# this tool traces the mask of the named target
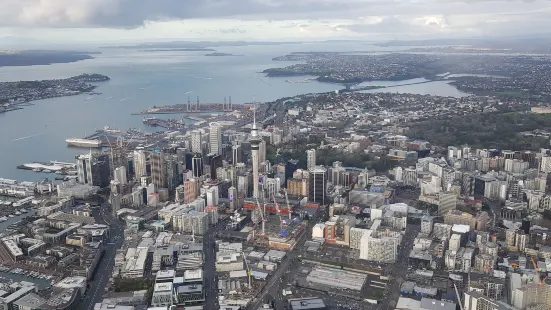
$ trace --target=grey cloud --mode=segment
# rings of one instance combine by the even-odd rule
[[[197,18],[224,18],[228,17],[246,20],[313,20],[324,21],[338,19],[353,19],[366,16],[419,15],[436,14],[442,15],[457,14],[462,10],[467,14],[479,13],[483,10],[492,13],[504,3],[508,3],[514,8],[519,8],[521,4],[533,6],[537,3],[547,5],[546,1],[529,0],[386,0],[2,0],[2,8],[0,12],[0,26],[82,27],[134,28],[142,26],[146,21],[183,20]],[[392,24],[384,25],[377,26],[387,28]],[[403,27],[398,24],[394,26]]]
[[[393,34],[398,33],[402,33],[419,32],[423,27],[418,26],[409,24],[401,21],[395,18],[385,18],[381,22],[373,24],[361,24],[341,25],[336,27],[340,28],[344,28],[354,32],[361,33]]]

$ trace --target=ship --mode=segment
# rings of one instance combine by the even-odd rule
[[[66,139],[67,144],[70,146],[80,147],[89,148],[98,148],[102,146],[102,142],[99,140],[82,139],[78,138],[69,138],[71,139]]]

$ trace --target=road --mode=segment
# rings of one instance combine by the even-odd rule
[[[219,309],[217,288],[218,288],[216,277],[216,268],[215,264],[216,260],[216,247],[215,242],[217,233],[225,228],[226,222],[222,221],[215,226],[209,229],[207,233],[203,236],[204,262],[203,270],[205,293],[205,310],[212,310]]]
[[[92,212],[97,224],[107,224],[110,228],[110,242],[115,243],[112,245],[107,245],[103,256],[98,263],[93,280],[88,289],[78,309],[87,310],[92,310],[95,304],[102,302],[104,291],[110,278],[112,275],[116,250],[122,247],[124,236],[124,222],[113,217],[107,204],[103,204],[100,208],[94,208]]]
[[[408,270],[407,266],[409,266],[409,254],[411,249],[412,249],[415,238],[420,230],[420,225],[415,225],[409,224],[406,229],[406,233],[404,236],[399,250],[397,262],[389,267],[387,271],[391,276],[387,288],[388,294],[378,306],[379,309],[385,310],[394,309],[400,296],[401,285],[405,278]]]

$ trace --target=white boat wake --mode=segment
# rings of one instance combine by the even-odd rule
[[[133,98],[132,96],[130,97],[124,98],[119,101],[122,102],[130,99]]]
[[[42,133],[37,133],[39,134],[35,134],[27,136],[14,139],[11,141],[18,141],[23,140],[37,136],[42,135],[44,134]]]

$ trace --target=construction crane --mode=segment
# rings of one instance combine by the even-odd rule
[[[265,235],[265,223],[266,221],[264,213],[261,208],[257,197],[256,200],[257,208],[261,215],[262,227],[261,237]],[[265,205],[264,206],[265,208]]]
[[[288,198],[287,189],[284,189],[285,197],[288,210],[289,220],[291,220],[292,212],[290,211],[292,211],[290,206]]]
[[[280,224],[280,229],[284,228],[283,227],[283,220],[281,216],[281,210],[279,208],[275,195],[273,195],[274,202],[277,214],[279,216]]]
[[[248,286],[250,290],[252,286],[251,280],[252,270],[249,266],[244,252],[241,252],[242,256],[243,254],[243,259],[245,263],[246,267],[246,269],[248,277]]]
[[[534,259],[532,255],[530,258],[530,259],[532,263],[535,273],[537,278],[536,277],[537,282],[535,283],[544,284],[547,277],[546,277],[543,279],[541,279],[537,265],[536,261]]]
[[[456,295],[460,308],[460,310],[464,310],[460,295],[458,291],[458,289],[454,281],[453,286],[454,284],[454,288]]]

